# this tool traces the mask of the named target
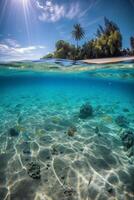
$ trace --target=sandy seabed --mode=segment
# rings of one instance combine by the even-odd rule
[[[19,103],[12,104],[6,103],[6,99],[1,102],[0,113],[0,151],[0,200],[134,200],[134,161],[133,156],[128,157],[128,151],[125,151],[120,136],[121,132],[127,130],[115,122],[118,113],[123,113],[129,121],[129,127],[134,127],[134,123],[133,119],[134,113],[133,109],[125,108],[121,107],[119,102],[110,105],[108,104],[102,105],[93,104],[94,111],[91,117],[84,119],[79,119],[79,113],[81,102],[76,105],[75,108],[71,106],[65,96],[62,97],[64,103],[60,104],[51,102],[45,105],[40,102],[40,98],[22,95]],[[133,103],[129,102],[131,108]],[[9,100],[7,95],[8,102]]]

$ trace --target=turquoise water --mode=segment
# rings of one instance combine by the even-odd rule
[[[134,82],[133,78],[134,70],[129,71],[112,70],[94,71],[63,73],[65,72],[40,72],[29,70],[10,69],[3,66],[0,70],[0,199],[23,200],[73,200],[114,199],[123,200],[134,199],[134,155],[129,155],[130,149],[124,149],[123,142],[121,136],[123,131],[131,130],[133,133],[134,127]],[[87,104],[92,107],[92,114],[84,118],[80,117],[81,108]],[[123,117],[123,122],[118,123],[117,117]]]

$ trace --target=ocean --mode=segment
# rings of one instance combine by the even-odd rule
[[[114,68],[115,64],[110,68],[94,70],[78,71],[77,70],[69,72],[63,71],[48,71],[29,69],[20,69],[16,67],[8,67],[3,64],[0,68],[0,200],[95,200],[130,200],[134,199],[134,68],[127,68],[134,63],[119,63],[124,69]],[[67,63],[65,67],[69,68],[71,63]],[[78,66],[82,67],[80,62]],[[44,65],[48,65],[47,61]],[[38,66],[38,61],[35,65]],[[55,64],[60,65],[60,63]]]

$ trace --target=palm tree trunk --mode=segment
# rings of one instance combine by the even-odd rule
[[[78,50],[78,39],[77,41],[77,52]]]
[[[78,41],[77,39],[76,51],[75,59],[75,61],[78,53]]]

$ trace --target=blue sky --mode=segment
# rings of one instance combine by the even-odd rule
[[[85,28],[86,34],[86,38],[81,43],[94,37],[97,28],[99,24],[103,24],[103,20],[105,16],[110,19],[117,23],[123,35],[123,47],[129,47],[129,40],[130,36],[134,35],[134,0],[0,0],[0,60],[6,60],[37,59],[48,53],[53,51],[55,47],[55,42],[60,39],[66,40],[72,43],[75,43],[71,37],[71,31],[74,23],[80,23]]]

